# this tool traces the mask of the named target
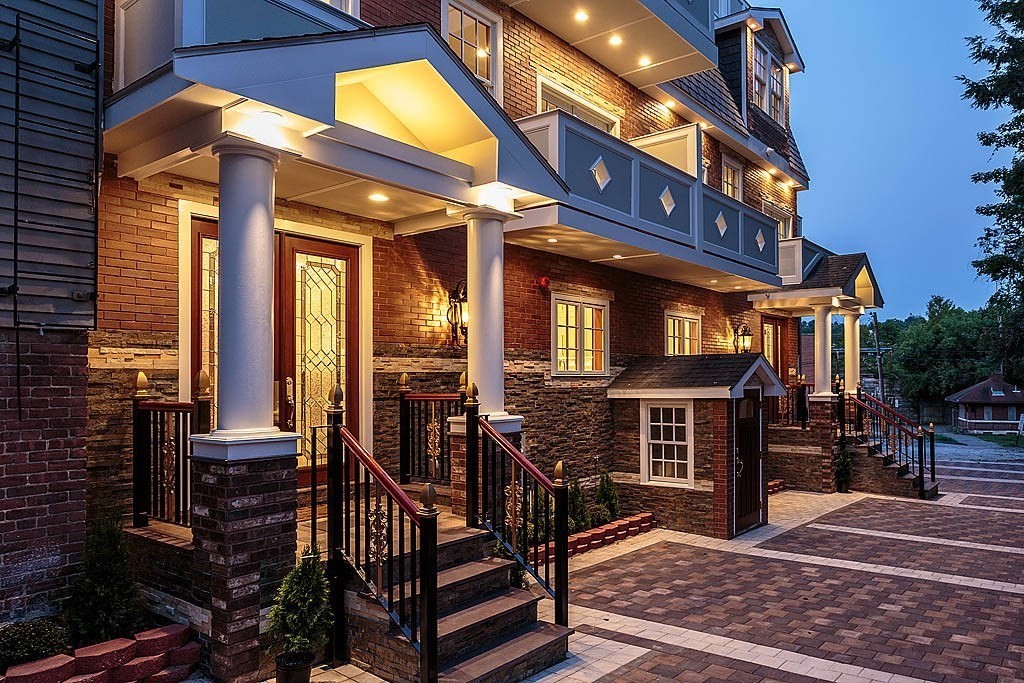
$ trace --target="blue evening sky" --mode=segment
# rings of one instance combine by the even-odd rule
[[[811,176],[811,188],[798,196],[806,236],[839,253],[867,251],[887,304],[880,314],[884,319],[922,312],[932,293],[948,297],[967,309],[985,304],[993,285],[978,277],[970,263],[979,253],[974,243],[987,223],[973,209],[993,199],[992,187],[972,184],[970,174],[992,166],[991,151],[978,145],[976,133],[993,128],[1005,115],[975,110],[961,98],[962,88],[954,76],[963,73],[976,78],[985,71],[969,61],[964,36],[992,33],[973,0],[909,1],[877,0],[779,0],[808,69],[792,77],[792,125]]]

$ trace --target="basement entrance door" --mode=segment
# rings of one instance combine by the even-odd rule
[[[759,389],[747,389],[743,398],[737,400],[736,406],[735,509],[735,533],[739,533],[759,523],[761,518],[762,493],[761,440],[762,415],[761,410],[761,394]]]
[[[346,421],[354,433],[358,433],[358,281],[358,249],[347,245],[277,233],[275,237],[275,369],[275,424],[283,430],[302,434],[302,453],[299,460],[299,486],[309,485],[309,471],[312,466],[311,439],[313,427],[325,424],[325,412],[336,384],[341,384],[345,393]],[[206,369],[215,387],[218,355],[217,328],[218,239],[216,222],[193,220],[192,375]],[[318,469],[325,469],[326,462],[317,462]]]

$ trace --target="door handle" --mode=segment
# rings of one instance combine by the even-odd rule
[[[287,416],[285,422],[285,428],[290,431],[294,430],[295,426],[296,401],[295,398],[295,383],[293,378],[290,377],[286,379],[285,383],[287,410]]]
[[[740,457],[738,451],[733,459],[735,460],[736,476],[737,478],[741,477],[745,465],[744,461]]]

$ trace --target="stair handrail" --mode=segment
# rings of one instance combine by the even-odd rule
[[[340,659],[340,646],[346,641],[343,631],[346,621],[344,606],[345,584],[342,563],[354,573],[420,655],[420,683],[436,683],[438,676],[438,510],[435,505],[437,497],[433,484],[424,484],[420,494],[420,506],[416,505],[344,423],[344,393],[339,385],[327,410],[327,434],[328,574],[332,582],[335,631],[332,635],[332,651]]]
[[[927,472],[931,482],[935,483],[935,434],[934,423],[927,428],[917,425],[894,410],[883,410],[886,406],[875,398],[875,403],[880,404],[881,410],[863,400],[864,393],[844,397],[857,409],[855,421],[856,430],[860,432],[865,431],[859,413],[863,411],[872,418],[868,443],[870,448],[871,436],[878,438],[880,448],[889,448],[889,453],[884,455],[897,455],[897,464],[907,466],[910,471],[914,472],[918,480],[919,495],[924,499],[926,492],[925,476]],[[847,426],[848,411],[844,411],[840,421],[841,428],[844,439]],[[899,437],[895,449],[890,438],[890,429],[895,431]]]
[[[409,374],[404,372],[400,375],[398,391],[399,405],[399,483],[406,484],[415,481],[431,481],[444,486],[450,482],[449,418],[461,415],[465,398],[465,372],[460,379],[460,389],[459,393],[443,392],[414,392],[409,383]]]
[[[904,414],[875,396],[859,388],[857,396],[862,402],[875,405],[880,410],[891,415],[896,420],[906,423],[911,429],[916,431],[921,425],[912,420]]]
[[[474,384],[469,386],[465,405],[466,427],[466,456],[467,526],[484,527],[493,534],[513,560],[530,574],[555,602],[555,624],[568,627],[568,483],[563,462],[559,461],[554,468],[555,480],[551,480],[484,416],[479,415],[478,389]]]

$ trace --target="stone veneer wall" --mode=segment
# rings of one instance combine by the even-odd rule
[[[768,427],[767,479],[772,480],[780,479],[785,481],[787,489],[826,493],[835,492],[835,472],[834,465],[835,443],[838,425],[835,420],[835,401],[812,400],[809,404],[808,429],[772,425]]]
[[[24,413],[20,414],[16,387],[19,364],[15,351],[15,331],[0,329],[0,622],[54,612],[74,578],[84,542],[86,519],[86,387],[87,341],[85,332],[22,332],[20,369],[22,382],[21,405]]]

